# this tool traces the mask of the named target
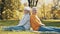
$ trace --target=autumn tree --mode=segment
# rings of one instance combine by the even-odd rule
[[[54,6],[52,6],[51,10],[51,14],[53,14],[53,19],[54,19],[58,18],[54,15],[57,15],[53,12],[55,12],[55,10],[57,10],[59,6],[59,2],[60,0],[53,0]]]
[[[13,14],[14,16],[15,14],[14,15],[14,11],[15,13],[20,11],[21,12],[20,10],[21,8],[20,9],[21,5],[20,0],[1,0],[1,2],[2,2],[0,6],[1,7],[0,10],[1,8],[0,12],[2,17],[1,18],[7,19],[14,18]],[[3,18],[3,16],[4,16],[4,17]]]
[[[2,13],[4,8],[5,0],[0,0],[0,17],[1,21],[3,18],[2,17]]]

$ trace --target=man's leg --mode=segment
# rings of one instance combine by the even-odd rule
[[[60,32],[60,29],[52,27],[41,26],[38,31],[53,31]]]
[[[12,28],[14,29],[12,30],[21,30],[19,31],[23,30],[24,32],[25,28],[22,26],[17,26]]]
[[[22,26],[11,26],[13,27],[2,28],[6,31],[10,31],[15,30],[24,30],[26,29]]]

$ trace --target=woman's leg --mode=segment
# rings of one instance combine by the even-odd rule
[[[38,31],[53,31],[60,32],[60,29],[52,27],[41,26]]]
[[[58,27],[46,26],[53,29],[58,32],[60,32],[60,28]]]
[[[47,27],[58,30],[60,30],[60,28],[58,27],[46,26]]]

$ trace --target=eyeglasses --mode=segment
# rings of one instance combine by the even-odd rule
[[[25,10],[23,11],[27,11],[29,10]]]
[[[34,11],[38,11],[36,10],[31,10]]]

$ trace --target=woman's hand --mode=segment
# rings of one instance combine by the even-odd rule
[[[41,26],[45,26],[45,24],[41,24]]]

